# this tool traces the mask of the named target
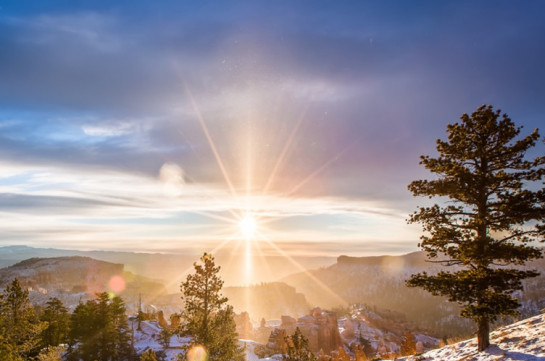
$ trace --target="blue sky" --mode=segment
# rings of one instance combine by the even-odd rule
[[[444,138],[446,126],[485,103],[500,108],[528,132],[542,124],[545,111],[545,4],[541,1],[345,1],[183,1],[4,1],[0,2],[0,216],[0,243],[85,249],[131,249],[143,251],[194,251],[213,250],[224,241],[241,238],[238,219],[248,212],[258,219],[258,238],[266,252],[277,252],[273,244],[291,254],[319,255],[399,253],[416,250],[420,228],[404,222],[420,201],[413,198],[405,186],[413,180],[428,176],[418,164],[420,154],[434,154],[435,138]]]

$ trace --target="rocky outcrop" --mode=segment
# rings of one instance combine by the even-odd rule
[[[262,358],[277,354],[283,354],[286,350],[286,337],[293,334],[298,327],[304,337],[308,340],[309,349],[316,354],[329,354],[333,351],[342,348],[343,343],[338,328],[337,322],[338,322],[336,314],[332,312],[323,311],[319,308],[314,308],[306,315],[296,319],[290,316],[281,316],[281,325],[270,332],[269,338],[267,344],[257,349],[256,354]],[[260,328],[265,330],[265,326]]]
[[[308,341],[310,350],[317,353],[321,350],[328,354],[342,346],[342,341],[341,336],[338,330],[337,317],[335,313],[321,310],[320,308],[315,308],[307,315],[303,316],[296,320],[288,316],[282,316],[282,325],[279,327],[285,330],[287,334],[293,334],[297,327]]]
[[[164,316],[164,314],[162,310],[159,310],[157,314],[157,319],[158,323],[161,328],[166,329],[168,328],[168,324]]]
[[[175,313],[170,315],[170,328],[174,330],[178,329],[181,323],[181,317],[180,315]]]

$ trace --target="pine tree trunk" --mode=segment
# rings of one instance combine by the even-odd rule
[[[485,350],[490,345],[489,334],[489,323],[487,319],[482,319],[479,321],[477,334],[478,342],[478,351],[480,352]]]

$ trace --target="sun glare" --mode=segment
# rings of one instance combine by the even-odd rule
[[[257,230],[257,223],[256,218],[250,213],[248,213],[244,215],[244,217],[239,221],[238,225],[241,231],[247,239],[252,239],[255,234]]]
[[[227,224],[229,236],[214,248],[211,253],[217,252],[235,240],[234,248],[229,263],[235,259],[235,254],[242,248],[241,253],[245,259],[241,264],[241,278],[246,286],[258,281],[254,264],[259,256],[268,270],[269,275],[274,275],[268,264],[267,256],[261,247],[271,247],[274,251],[305,273],[304,268],[285,251],[275,244],[273,235],[269,235],[272,230],[264,225],[273,222],[281,217],[262,217],[266,212],[255,213],[251,210],[264,208],[261,197],[276,196],[279,175],[286,164],[296,142],[298,131],[301,127],[305,119],[307,108],[303,109],[290,132],[286,142],[281,146],[278,157],[272,160],[271,169],[255,169],[257,155],[253,148],[255,135],[252,127],[247,127],[247,145],[240,160],[247,162],[239,169],[245,169],[245,178],[240,175],[231,179],[230,174],[214,141],[205,120],[189,87],[185,85],[186,92],[202,130],[222,175],[233,202],[227,210],[231,215],[220,216],[214,212],[194,212]],[[301,180],[294,179],[295,186],[285,190],[282,194],[289,200],[295,198],[297,192],[345,153],[351,147],[349,146],[328,160]],[[165,183],[174,180],[175,185],[181,183],[188,175],[173,167],[163,169]],[[340,300],[342,305],[347,303],[316,278],[311,277],[312,281],[320,287],[325,289]],[[246,299],[247,309],[251,303],[250,294],[246,293]],[[259,172],[264,172],[264,176],[269,178],[261,179]],[[245,180],[245,187],[241,182]],[[245,195],[239,194],[245,191]]]

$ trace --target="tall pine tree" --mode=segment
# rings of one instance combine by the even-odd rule
[[[241,361],[245,358],[243,350],[238,344],[233,308],[227,304],[228,299],[220,294],[223,283],[218,274],[221,267],[215,265],[213,256],[206,253],[200,258],[201,264],[194,263],[195,273],[188,275],[186,281],[181,284],[182,297],[185,306],[182,315],[183,321],[180,330],[181,336],[191,336],[193,345],[201,345],[205,347],[211,361]]]
[[[407,282],[408,286],[421,287],[435,295],[443,295],[462,306],[461,316],[472,319],[478,326],[478,350],[482,351],[489,346],[489,324],[501,315],[514,315],[520,303],[512,296],[514,291],[523,289],[521,280],[538,275],[536,271],[518,268],[527,261],[541,257],[541,251],[529,243],[544,236],[535,223],[544,220],[544,212],[542,204],[543,190],[537,190],[535,183],[543,178],[544,157],[526,159],[526,152],[533,147],[539,139],[538,130],[519,140],[520,127],[516,127],[510,118],[489,106],[482,106],[470,115],[465,114],[460,118],[462,122],[448,125],[448,141],[437,140],[438,157],[421,156],[421,164],[435,175],[434,179],[413,181],[408,188],[415,196],[444,197],[446,202],[427,207],[421,207],[410,216],[409,222],[421,223],[426,234],[421,237],[420,247],[427,253],[430,260],[448,266],[455,266],[452,271],[442,271],[432,276],[425,272],[413,275]]]

